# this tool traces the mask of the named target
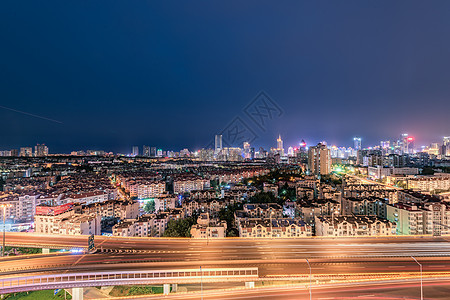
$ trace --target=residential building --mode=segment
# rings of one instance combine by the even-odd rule
[[[316,236],[350,237],[367,236],[388,236],[396,234],[396,223],[374,216],[339,216],[321,217],[317,216],[315,220],[315,232]]]

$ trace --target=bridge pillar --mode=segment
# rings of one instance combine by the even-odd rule
[[[170,284],[163,284],[163,294],[165,295],[169,295],[170,291]]]
[[[255,288],[255,282],[245,282],[245,287],[248,288]]]
[[[42,248],[42,253],[45,254],[49,254],[50,253],[50,249],[48,248]]]
[[[83,300],[83,288],[72,288],[72,300]]]
[[[178,286],[178,284],[172,284],[172,292],[177,292]]]

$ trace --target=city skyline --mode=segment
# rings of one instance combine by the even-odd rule
[[[63,151],[54,150],[49,154],[60,154],[69,153],[75,151],[101,151],[125,154],[131,153],[134,156],[142,155],[147,156],[154,156],[150,154],[151,149],[169,151],[181,151],[187,149],[191,151],[197,151],[203,149],[216,149],[214,150],[231,147],[245,148],[243,144],[248,144],[255,149],[262,148],[266,150],[275,149],[284,149],[286,155],[289,148],[311,147],[323,142],[326,142],[328,147],[347,148],[357,150],[378,147],[385,148],[384,143],[396,142],[402,140],[402,135],[413,139],[415,145],[413,149],[420,151],[419,150],[429,147],[434,144],[443,145],[448,143],[449,136],[444,136],[439,140],[426,144],[416,143],[417,141],[416,137],[406,134],[402,134],[395,138],[388,138],[382,139],[373,144],[369,144],[365,143],[364,138],[359,136],[355,136],[346,144],[332,144],[323,139],[317,139],[313,142],[309,142],[302,138],[296,143],[286,143],[281,134],[278,134],[275,140],[270,145],[250,144],[246,141],[241,144],[236,144],[224,146],[222,144],[222,135],[215,135],[214,138],[215,139],[214,144],[208,146],[196,148],[191,148],[186,146],[178,148],[174,147],[164,147],[160,145],[155,145],[147,143],[142,145],[130,144],[132,145],[116,145],[115,149],[123,149],[118,151],[106,148],[102,149],[101,147],[77,147]],[[37,147],[30,144],[28,144],[15,147],[6,147],[0,148],[0,151],[17,150],[27,151]],[[50,146],[47,144],[42,142],[42,146]],[[280,142],[283,147],[284,148],[280,148]],[[38,141],[37,146],[39,147],[40,143]],[[220,147],[216,147],[219,142]],[[220,136],[220,142],[217,141]],[[146,152],[149,155],[144,155]]]

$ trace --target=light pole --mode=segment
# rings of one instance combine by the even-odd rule
[[[202,277],[202,268],[200,265],[201,279],[201,300],[203,300],[203,292]]]
[[[7,207],[11,207],[11,204],[0,204],[0,208],[1,206],[3,209],[3,234],[2,251],[1,255],[2,257],[4,256],[5,248],[5,240],[6,222],[6,209]]]
[[[272,210],[270,213],[270,221],[271,235],[270,234],[272,240],[273,237],[273,227],[272,220],[272,216],[274,213]]]
[[[420,274],[421,282],[420,280],[421,288],[421,300],[423,300],[423,283],[422,268],[422,264],[419,263],[415,257],[411,256],[412,259],[419,265],[420,269]]]
[[[312,271],[310,263],[308,259],[306,257],[306,261],[308,265],[310,273],[309,280],[310,278],[309,290],[310,300],[312,300],[312,293],[311,289],[312,281]]]

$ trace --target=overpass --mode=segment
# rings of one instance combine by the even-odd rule
[[[164,294],[168,294],[172,287],[172,291],[176,291],[178,283],[196,283],[246,281],[246,286],[250,287],[254,287],[254,282],[258,277],[258,268],[209,268],[205,269],[199,268],[196,269],[175,269],[153,270],[127,271],[90,272],[76,273],[42,274],[31,276],[17,276],[0,279],[0,294],[18,292],[47,289],[69,288],[73,288],[73,300],[79,300],[83,299],[83,295],[82,291],[83,287],[96,286],[133,285],[163,284],[164,290]]]
[[[3,293],[8,292],[8,288],[28,290],[46,288],[48,283],[60,287],[78,287],[89,286],[96,280],[102,280],[106,284],[119,284],[119,273],[121,284],[136,284],[140,282],[166,284],[166,293],[170,284],[177,284],[181,282],[197,282],[198,278],[189,275],[181,281],[170,277],[138,278],[130,278],[131,274],[158,272],[166,273],[170,270],[199,270],[200,266],[205,270],[254,268],[258,274],[257,278],[236,277],[236,281],[248,282],[286,280],[305,281],[311,271],[313,280],[369,280],[375,278],[402,278],[406,276],[418,277],[419,268],[410,256],[416,257],[423,265],[423,271],[426,276],[450,276],[450,244],[447,237],[414,236],[408,237],[344,238],[264,239],[228,239],[210,240],[139,238],[96,237],[96,245],[99,250],[97,254],[78,254],[58,253],[0,258],[0,278],[4,283]],[[20,234],[8,233],[6,241],[8,245],[14,245],[55,248],[80,248],[87,247],[87,236],[44,236],[32,234]],[[112,282],[108,281],[105,274],[115,274]],[[306,257],[311,262],[311,270],[307,268]],[[43,279],[45,284],[38,283],[36,275]],[[51,278],[67,278],[53,283]]]

